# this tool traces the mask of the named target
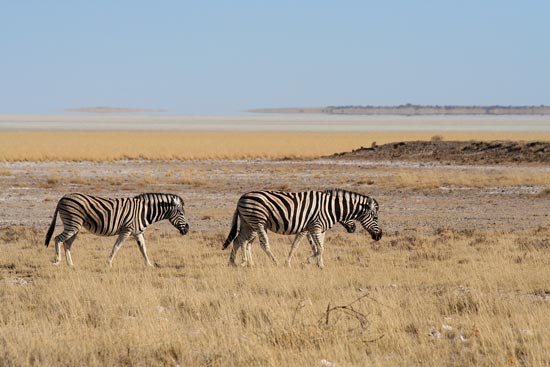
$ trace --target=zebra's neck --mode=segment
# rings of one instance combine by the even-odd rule
[[[356,219],[359,208],[360,195],[356,193],[338,189],[330,190],[325,192],[329,198],[328,203],[328,209],[327,213],[333,223],[332,224],[343,221]]]
[[[136,196],[136,197],[142,204],[140,217],[142,218],[141,223],[144,227],[154,223],[168,218],[169,212],[173,206],[173,196],[168,194],[147,193]]]

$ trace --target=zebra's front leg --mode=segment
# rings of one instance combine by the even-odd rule
[[[139,247],[140,251],[144,258],[145,262],[147,266],[152,267],[152,265],[149,260],[147,254],[143,233],[140,233],[135,235],[135,238]]]
[[[291,262],[293,255],[297,248],[300,242],[307,233],[308,232],[301,232],[296,235],[291,246],[291,248],[288,257],[286,261],[286,265],[289,267],[291,267]]]
[[[259,238],[260,244],[262,248],[272,260],[276,266],[277,264],[278,266],[278,262],[275,257],[271,251],[269,244],[269,242],[266,231],[264,227],[260,227],[258,231],[259,233]]]
[[[316,258],[318,254],[317,246],[316,246],[315,242],[312,237],[311,234],[308,233],[308,242],[312,251],[312,255],[308,256],[302,265],[310,264],[312,260]]]
[[[123,242],[125,240],[129,237],[130,233],[126,232],[121,232],[123,233],[120,233],[114,245],[110,256],[108,260],[109,266],[112,266],[112,262],[116,254]]]

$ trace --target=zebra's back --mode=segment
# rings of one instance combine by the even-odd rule
[[[58,203],[59,213],[64,223],[77,225],[79,223],[92,233],[104,236],[110,236],[118,234],[121,228],[132,223],[134,212],[134,205],[131,205],[133,198],[106,198],[78,193],[72,193],[64,196]]]
[[[250,224],[254,224],[265,223],[267,229],[280,234],[293,234],[303,232],[307,227],[319,214],[319,209],[322,204],[322,192],[315,191],[295,192],[271,191],[255,191],[243,195],[238,202],[238,209],[241,216]]]

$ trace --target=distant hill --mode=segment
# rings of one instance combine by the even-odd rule
[[[373,144],[369,147],[361,147],[350,152],[337,153],[327,158],[347,160],[397,161],[432,162],[460,164],[508,164],[541,163],[546,165],[550,164],[550,142],[537,141],[531,142],[503,141],[444,141],[433,139],[430,141],[419,141],[397,142],[381,145]]]
[[[300,114],[326,114],[349,115],[450,115],[546,115],[550,114],[550,106],[543,105],[537,106],[502,106],[498,105],[490,106],[457,106],[453,105],[445,106],[438,106],[406,104],[395,106],[337,106],[298,108],[264,108],[248,110],[248,112],[259,113]]]
[[[70,112],[75,112],[96,113],[131,113],[154,112],[164,112],[165,110],[160,109],[138,108],[116,107],[100,106],[95,107],[91,107],[69,108],[65,109],[65,111]]]

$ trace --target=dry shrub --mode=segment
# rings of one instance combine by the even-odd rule
[[[436,248],[433,247],[429,248],[422,248],[412,252],[409,255],[409,261],[414,262],[420,262],[441,261],[446,261],[451,259],[452,255],[450,251],[446,248]]]
[[[79,173],[78,173],[71,175],[71,177],[69,179],[69,183],[77,185],[83,185],[88,184],[88,181],[81,177]]]
[[[109,177],[104,177],[103,176],[102,181],[110,185],[115,186],[121,186],[125,182],[123,178],[120,176],[107,176]]]
[[[519,250],[524,251],[545,251],[550,249],[550,238],[547,237],[545,238],[518,237],[516,241]]]
[[[292,189],[292,185],[286,182],[282,182],[275,185],[274,188],[276,190],[287,191],[291,191]]]
[[[207,182],[201,179],[191,178],[186,178],[182,177],[171,181],[175,184],[185,185],[193,187],[200,187],[207,186]]]
[[[13,175],[12,171],[6,168],[0,168],[0,176],[13,176]]]
[[[395,249],[402,250],[408,250],[408,251],[417,249],[422,247],[422,243],[417,236],[413,235],[397,235],[396,238],[392,238],[390,241],[390,246]]]
[[[55,173],[51,173],[46,177],[45,181],[43,181],[39,183],[39,187],[44,188],[52,188],[62,183],[63,182],[63,178],[59,175]]]
[[[38,242],[45,233],[42,233],[38,230],[34,228],[28,228],[21,226],[16,226],[12,227],[6,228],[0,230],[0,241],[3,243],[28,242],[34,243]]]
[[[480,312],[481,304],[478,293],[468,288],[460,288],[454,291],[446,292],[442,297],[442,315],[457,315],[474,314]]]
[[[359,185],[369,185],[369,186],[374,184],[376,182],[373,179],[364,177],[356,181],[356,184]]]

